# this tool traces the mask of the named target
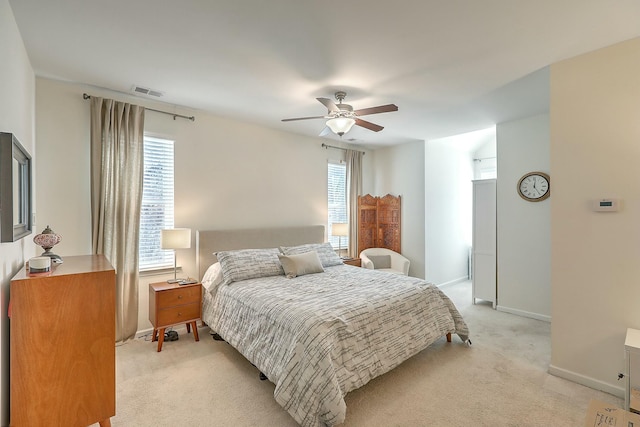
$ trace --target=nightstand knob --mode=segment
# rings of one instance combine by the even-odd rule
[[[182,299],[182,295],[180,295],[179,294],[178,299]]]

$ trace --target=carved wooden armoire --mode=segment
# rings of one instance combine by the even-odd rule
[[[383,197],[375,197],[368,194],[363,196],[358,196],[358,253],[366,249],[374,247],[387,248],[399,253],[401,252],[401,243],[400,239],[401,231],[401,196],[396,197],[389,194]]]

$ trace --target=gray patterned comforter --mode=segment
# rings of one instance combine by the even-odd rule
[[[344,421],[346,413],[345,395],[398,365],[448,333],[457,333],[464,342],[468,337],[468,328],[455,306],[439,288],[420,279],[367,269],[342,265],[326,268],[324,273],[311,274],[291,279],[281,276],[245,280],[221,286],[207,293],[203,305],[203,320],[271,380],[276,385],[274,397],[303,427],[332,426]]]

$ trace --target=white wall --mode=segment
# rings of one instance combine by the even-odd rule
[[[551,315],[551,300],[550,205],[558,198],[554,186],[555,177],[551,173],[551,197],[541,202],[528,202],[521,198],[516,191],[517,183],[524,174],[533,171],[550,173],[549,150],[549,115],[543,114],[532,117],[498,124],[496,130],[498,166],[497,193],[497,251],[498,309],[516,314],[548,321]]]
[[[401,243],[403,255],[410,260],[410,275],[421,278],[425,278],[425,228],[424,219],[425,215],[424,152],[424,142],[421,141],[380,149],[374,151],[373,177],[373,185],[363,186],[364,194],[369,193],[375,196],[382,196],[389,194],[402,196],[401,203]]]
[[[624,371],[623,351],[626,328],[640,328],[640,179],[637,172],[640,159],[640,38],[621,43],[551,65],[550,150],[552,177],[551,213],[552,334],[551,372],[597,388],[621,394],[622,383],[617,381],[617,373]],[[622,209],[616,213],[596,213],[591,208],[591,202],[602,197],[619,197],[622,201]]]
[[[0,0],[0,57],[4,59],[0,68],[0,132],[13,133],[35,161],[34,132],[35,84],[33,71],[28,58],[9,3],[5,0]],[[32,241],[33,234],[17,242],[0,244],[1,291],[0,298],[0,425],[9,425],[9,321],[7,315],[9,296],[10,280],[24,265],[25,260],[35,255],[35,246]]]
[[[426,280],[440,286],[468,279],[468,256],[471,243],[472,195],[473,163],[468,142],[465,136],[455,136],[426,142],[425,153],[425,216]]]
[[[344,158],[343,151],[321,148],[322,139],[305,137],[223,118],[202,112],[182,109],[173,110],[171,106],[88,87],[39,78],[37,82],[37,126],[39,155],[48,161],[38,166],[38,173],[49,178],[39,182],[38,201],[40,222],[48,224],[64,238],[55,250],[60,256],[86,254],[91,251],[89,165],[89,102],[82,99],[82,93],[128,101],[152,108],[197,116],[194,122],[152,112],[146,112],[145,132],[175,140],[175,226],[196,229],[220,229],[327,224],[327,160]],[[141,278],[139,297],[139,331],[151,328],[148,318],[148,282],[166,280],[166,275]],[[185,275],[196,276],[194,234],[192,250],[177,250],[178,264],[183,266]],[[367,153],[364,158],[365,177],[370,175],[372,154]]]
[[[422,278],[441,286],[468,278],[468,250],[471,244],[471,181],[473,177],[473,155],[474,147],[482,146],[489,142],[495,143],[495,134],[492,129],[426,142],[416,142],[376,150],[373,154],[374,158],[371,185],[365,187],[363,192],[381,196],[389,193],[402,196],[402,253],[411,260],[410,275]]]

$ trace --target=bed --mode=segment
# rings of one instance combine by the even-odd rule
[[[252,230],[197,231],[198,270],[203,284],[203,321],[218,335],[237,350],[275,385],[274,398],[303,427],[332,426],[343,422],[346,415],[345,395],[390,370],[445,336],[458,335],[463,343],[468,343],[469,330],[462,317],[448,297],[435,286],[417,278],[344,265],[328,243],[324,243],[324,226]]]

